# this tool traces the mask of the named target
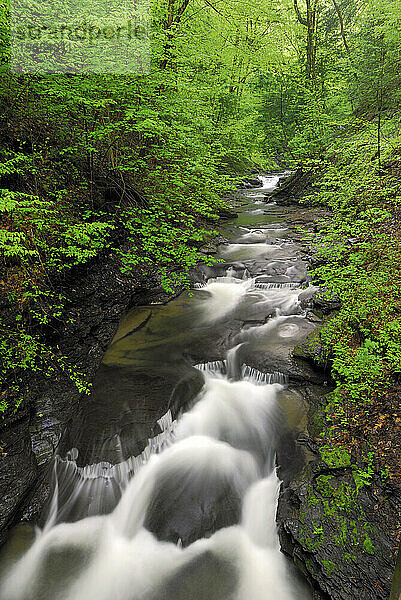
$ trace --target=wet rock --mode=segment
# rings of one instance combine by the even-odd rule
[[[328,290],[324,288],[320,288],[319,292],[314,296],[312,304],[314,308],[321,310],[323,314],[328,314],[334,311],[339,309],[341,306],[341,302],[339,297],[334,295]]]
[[[316,368],[312,362],[300,357],[294,360],[293,354],[295,346],[301,344],[315,329],[316,325],[301,316],[294,315],[273,327],[266,330],[265,326],[245,328],[240,335],[235,338],[236,343],[246,342],[239,351],[242,362],[264,373],[282,372],[291,382],[306,381],[316,383],[323,383],[326,377],[320,368]]]
[[[39,472],[37,460],[31,446],[31,440],[29,432],[29,416],[26,412],[15,422],[10,424],[1,431],[0,440],[3,456],[0,455],[0,487],[1,491],[0,516],[0,544],[4,542],[6,530],[18,517],[18,512],[34,485]]]
[[[401,596],[401,552],[399,548],[397,559],[391,591],[390,600],[400,600]]]
[[[191,598],[198,600],[210,600],[211,594],[211,590],[213,590],[213,598],[217,600],[226,600],[233,597],[237,584],[238,574],[231,563],[219,557],[208,549],[191,560],[181,568],[171,578],[164,582],[162,587],[157,590],[157,593],[153,593],[146,595],[145,600],[187,600]]]
[[[97,375],[91,397],[71,420],[61,441],[59,451],[63,457],[71,447],[76,447],[79,452],[77,463],[82,465],[104,461],[116,463],[141,454],[149,440],[160,432],[157,422],[170,407],[175,418],[185,402],[191,402],[201,389],[204,382],[202,375],[199,371],[188,366],[183,370],[170,374],[141,372],[115,365],[102,365]]]
[[[318,287],[311,285],[306,289],[299,294],[298,298],[301,303],[302,308],[307,308],[313,305],[314,298],[315,298],[318,293],[319,289]]]
[[[281,174],[279,174],[279,186],[280,186],[290,177],[295,173],[292,171],[288,171],[288,172]]]
[[[326,402],[323,388],[307,386],[297,389],[303,394],[308,406],[306,423],[302,431],[295,432],[294,438],[285,434],[284,450],[279,446],[278,459],[282,484],[278,503],[277,518],[280,542],[283,552],[291,558],[322,598],[332,600],[352,600],[359,598],[370,600],[385,600],[389,597],[397,544],[394,524],[399,521],[401,499],[399,491],[390,485],[383,485],[376,476],[366,484],[358,474],[366,471],[366,465],[360,464],[350,454],[338,455],[338,459],[323,461],[316,440],[324,424]]]
[[[322,372],[313,367],[306,361],[298,360],[296,361],[291,358],[290,351],[281,353],[276,350],[266,350],[262,352],[253,351],[248,353],[245,358],[245,363],[264,373],[270,373],[279,372],[283,374],[288,378],[290,382],[298,383],[303,382],[321,383],[325,382],[326,378]]]
[[[302,343],[297,345],[292,351],[292,355],[296,361],[300,359],[323,369],[326,370],[329,365],[330,353],[328,348],[321,343],[319,331],[315,331],[310,334],[307,337]]]
[[[353,600],[358,597],[370,600],[386,600],[389,594],[394,566],[394,540],[388,528],[389,522],[399,514],[399,503],[374,484],[357,495],[351,471],[347,468],[331,470],[317,458],[289,483],[283,485],[280,495],[277,517],[282,550],[291,557],[307,578],[324,593],[324,597],[334,600]]]
[[[307,319],[313,323],[322,323],[323,319],[323,313],[320,311],[316,309],[308,311],[307,318]]]
[[[161,540],[176,543],[180,540],[183,546],[187,546],[198,539],[209,536],[219,529],[233,525],[239,522],[241,513],[241,497],[228,482],[221,481],[220,477],[214,479],[209,477],[205,479],[191,480],[189,473],[183,478],[182,473],[177,472],[175,477],[161,482],[150,503],[144,526]]]
[[[261,180],[257,178],[253,177],[250,177],[245,179],[240,183],[239,188],[242,189],[248,189],[254,187],[261,187]]]
[[[298,201],[300,199],[314,191],[314,188],[312,187],[313,177],[311,172],[305,171],[298,169],[295,173],[286,179],[286,181],[270,195],[270,199],[275,201],[278,205],[288,205]]]
[[[237,217],[239,213],[230,208],[226,208],[220,207],[217,211],[217,213],[222,220],[229,219],[233,219]],[[258,179],[258,181],[260,185],[260,181]]]

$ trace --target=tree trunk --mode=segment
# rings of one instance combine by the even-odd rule
[[[298,21],[307,29],[306,68],[306,74],[307,82],[317,91],[316,63],[317,41],[317,7],[319,0],[306,0],[306,16],[303,16],[298,5],[298,0],[293,0],[294,6]]]

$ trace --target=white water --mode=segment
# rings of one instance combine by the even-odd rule
[[[273,311],[281,315],[292,315],[302,312],[300,305],[299,297],[305,290],[300,289],[299,284],[289,282],[279,283],[269,283],[259,282],[254,278],[243,279],[233,276],[210,278],[206,284],[197,284],[196,288],[208,292],[208,297],[201,301],[200,305],[203,311],[203,320],[211,322],[221,320],[234,312],[239,310],[245,305],[249,313],[250,304],[255,305],[259,310],[267,312]]]
[[[201,289],[207,291],[210,295],[200,304],[203,309],[204,317],[205,321],[216,321],[221,319],[232,312],[241,302],[247,293],[253,286],[253,280],[242,280],[231,277],[225,277],[212,279]]]
[[[265,242],[266,240],[266,233],[260,230],[255,230],[253,231],[247,231],[249,232],[243,234],[240,239],[245,243],[254,243]]]
[[[204,386],[192,408],[174,420],[169,410],[158,422],[162,432],[150,440],[141,454],[116,465],[101,463],[79,467],[76,462],[77,452],[72,450],[66,460],[56,459],[57,484],[48,522],[26,554],[9,570],[0,590],[0,600],[292,600],[296,598],[284,557],[280,552],[275,522],[279,483],[274,467],[275,442],[279,412],[277,398],[287,379],[282,373],[263,373],[240,361],[242,345],[273,330],[285,338],[297,334],[296,318],[302,319],[299,296],[303,291],[294,284],[289,285],[258,282],[245,269],[241,279],[234,267],[229,267],[226,276],[208,280],[195,300],[201,308],[201,320],[212,325],[244,307],[249,312],[252,305],[268,315],[275,314],[266,324],[244,329],[237,339],[240,343],[230,349],[226,359],[195,365],[205,376]],[[89,512],[98,515],[103,503],[116,507],[109,515],[83,518],[74,523],[53,524],[63,518],[63,507],[57,506],[61,489],[67,509],[79,503],[81,497],[92,499]],[[259,230],[249,234],[248,243],[257,236],[260,243],[238,244],[248,258],[265,256],[280,250],[280,245],[266,245],[266,235]],[[171,526],[167,542],[161,532],[151,534],[160,522]],[[263,189],[274,189],[278,177],[262,177]],[[218,522],[230,512],[234,514],[219,528]],[[185,544],[179,535],[181,529],[188,537]],[[230,245],[223,254],[231,255]]]
[[[242,244],[238,243],[236,244],[229,244],[221,250],[222,254],[225,259],[239,260],[250,259],[255,259],[279,253],[280,248],[281,247],[275,244],[259,243],[250,243]]]
[[[158,589],[194,560],[194,599],[205,592],[196,588],[196,563],[207,552],[230,566],[237,578],[233,600],[264,600],[269,597],[285,600],[292,598],[282,556],[279,551],[274,522],[278,482],[274,471],[270,470],[266,453],[275,451],[272,445],[275,422],[277,392],[283,387],[279,384],[259,385],[250,381],[230,382],[222,376],[218,378],[208,375],[199,402],[174,425],[168,415],[164,419],[166,430],[174,432],[166,449],[152,456],[131,480],[115,510],[108,516],[87,518],[72,524],[60,524],[42,531],[33,546],[14,568],[3,586],[1,598],[7,600],[130,600],[142,598],[161,598]],[[199,540],[184,549],[172,543],[160,542],[144,528],[144,521],[152,505],[152,498],[160,483],[171,482],[171,494],[178,488],[180,495],[188,494],[190,500],[193,490],[199,495],[201,491],[219,485],[228,485],[232,493],[243,499],[242,518],[240,524],[220,530],[208,539]],[[93,467],[81,475],[90,478],[96,471]],[[48,579],[56,575],[57,579],[48,586]]]
[[[279,176],[273,175],[267,175],[265,176],[260,176],[259,178],[261,179],[262,185],[262,189],[266,191],[270,191],[274,190],[277,186],[280,180]]]

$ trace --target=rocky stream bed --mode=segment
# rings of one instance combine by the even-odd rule
[[[400,515],[400,493],[392,486],[382,486],[375,480],[357,493],[349,466],[331,468],[319,453],[319,437],[324,417],[325,397],[331,386],[329,367],[313,337],[322,321],[338,308],[337,303],[324,301],[306,273],[311,256],[300,228],[312,231],[325,212],[289,202],[294,194],[270,194],[289,174],[278,174],[251,179],[232,201],[239,216],[222,222],[220,246],[213,245],[203,250],[222,259],[214,267],[198,267],[192,271],[193,293],[182,292],[173,299],[167,298],[154,277],[135,281],[120,274],[117,263],[110,257],[83,273],[73,282],[75,302],[70,306],[72,323],[60,336],[60,347],[95,377],[91,398],[77,398],[76,391],[65,377],[53,382],[33,381],[29,400],[14,420],[10,418],[0,433],[0,443],[6,455],[0,462],[1,501],[0,526],[3,542],[10,527],[19,522],[47,522],[54,481],[50,476],[55,449],[63,459],[55,464],[58,481],[57,521],[76,521],[90,515],[111,513],[125,492],[118,482],[105,487],[99,473],[82,487],[82,497],[71,498],[71,481],[80,481],[86,465],[129,464],[125,479],[130,480],[136,468],[131,458],[160,452],[166,410],[173,420],[190,409],[205,383],[205,372],[236,380],[285,385],[278,395],[279,415],[274,431],[280,489],[276,516],[281,547],[311,585],[310,591],[301,581],[295,584],[295,598],[388,600],[397,546],[396,532]],[[231,488],[219,490],[206,513],[189,511],[185,501],[178,507],[165,504],[167,481],[154,498],[145,526],[160,539],[187,547],[206,534],[238,523],[240,508]],[[228,562],[216,563],[207,552],[202,559],[202,573],[222,569],[230,582],[234,577]],[[6,559],[21,553],[21,529],[16,529],[6,547]],[[232,597],[233,590],[224,584],[216,597]],[[177,594],[176,582],[170,581],[172,597]],[[75,470],[71,480],[71,464]]]

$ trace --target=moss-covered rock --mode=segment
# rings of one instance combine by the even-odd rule
[[[330,353],[328,348],[322,344],[319,330],[317,329],[308,335],[302,343],[296,346],[293,350],[292,355],[294,359],[301,359],[321,368],[325,370],[328,368],[330,357]]]
[[[359,597],[368,600],[387,600],[390,591],[395,559],[394,539],[387,525],[396,518],[397,506],[390,492],[374,484],[357,489],[351,466],[331,469],[317,457],[288,485],[284,485],[280,496],[278,512],[279,534],[283,551],[292,558],[307,578],[320,588],[324,598],[335,600],[354,600]]]
[[[309,406],[306,429],[299,436],[292,448],[294,455],[285,457],[290,465],[301,465],[296,473],[292,472],[290,478],[283,477],[278,506],[277,519],[282,550],[292,559],[319,594],[317,598],[333,600],[387,600],[390,593],[396,555],[397,539],[395,524],[399,521],[400,507],[399,493],[393,485],[383,480],[376,468],[372,453],[366,459],[357,459],[351,448],[343,445],[323,445],[317,424],[323,418],[327,401],[324,395],[315,394],[307,398]]]

